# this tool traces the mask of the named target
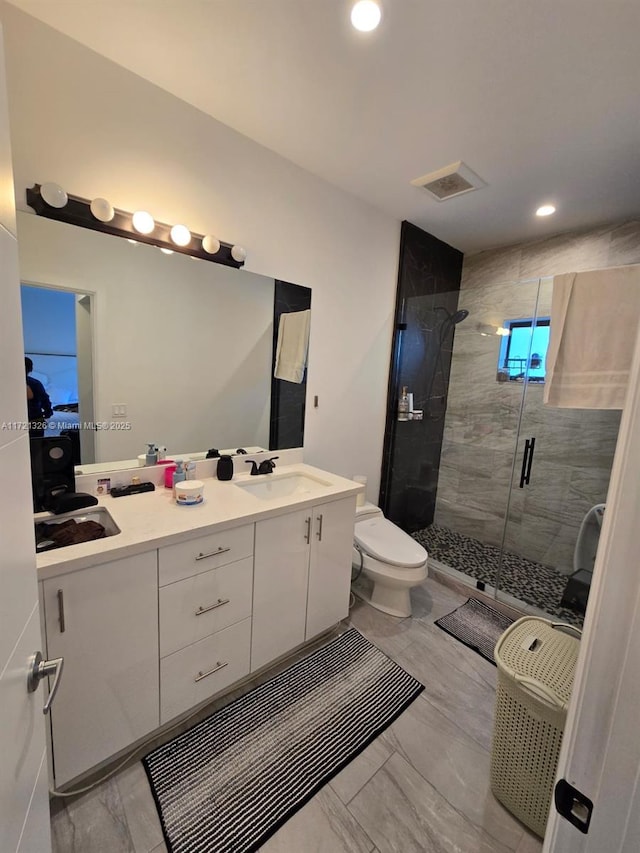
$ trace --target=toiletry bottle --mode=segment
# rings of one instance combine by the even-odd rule
[[[149,443],[148,448],[145,459],[145,465],[149,466],[157,464],[158,458],[157,449],[154,443]]]
[[[196,480],[196,463],[192,460],[188,460],[185,465],[185,480]]]
[[[175,487],[178,482],[183,482],[186,477],[186,472],[185,472],[182,459],[175,459],[176,467],[173,473],[173,493],[174,497],[176,496]]]
[[[157,460],[158,462],[162,461],[166,459],[166,447],[157,446]]]
[[[407,386],[403,386],[401,395],[398,402],[398,414],[397,419],[400,421],[409,421],[409,408],[410,406]]]

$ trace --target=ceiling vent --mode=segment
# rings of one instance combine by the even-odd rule
[[[443,201],[487,186],[485,182],[460,160],[441,169],[411,181],[412,185],[424,188],[436,201]]]

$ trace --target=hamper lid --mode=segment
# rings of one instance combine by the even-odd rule
[[[571,695],[575,666],[579,650],[581,631],[571,625],[534,617],[525,616],[513,623],[500,637],[494,651],[495,660],[500,671],[520,684],[528,687],[541,699],[566,709]],[[575,632],[578,636],[572,636],[565,631]]]

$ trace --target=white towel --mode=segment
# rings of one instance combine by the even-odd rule
[[[549,345],[546,362],[544,403],[555,407],[597,409],[623,409],[630,367],[640,318],[640,265],[627,266],[554,276]]]
[[[284,313],[280,315],[279,322],[274,375],[277,378],[300,384],[303,380],[307,359],[310,323],[310,309],[299,312]]]

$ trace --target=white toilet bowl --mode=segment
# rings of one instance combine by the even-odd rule
[[[427,578],[427,552],[420,544],[394,524],[386,519],[380,509],[372,504],[366,503],[356,508],[356,520],[354,533],[353,566],[357,572],[362,562],[362,573],[373,585],[370,593],[364,584],[354,584],[354,593],[377,609],[394,616],[406,617],[411,615],[410,589],[422,583]]]

